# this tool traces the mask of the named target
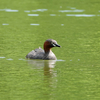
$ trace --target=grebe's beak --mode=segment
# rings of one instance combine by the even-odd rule
[[[55,43],[55,47],[62,47],[60,45],[56,44]]]
[[[61,46],[55,43],[51,44],[54,46],[52,47],[61,47]]]

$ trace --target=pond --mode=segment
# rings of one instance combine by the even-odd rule
[[[8,0],[8,1],[3,0],[0,4],[0,77],[1,75],[0,82],[0,99],[3,100],[68,100],[100,100],[100,91],[99,87],[100,83],[100,45],[100,11],[99,7],[100,3],[98,0],[86,0],[82,1],[78,0],[74,1],[64,0],[50,0],[52,1],[44,0],[24,0],[24,3],[22,0],[12,1]],[[26,59],[25,57],[30,51],[40,47],[43,48],[44,41],[48,39],[53,39],[57,41],[61,48],[52,48],[52,50],[55,54],[58,60],[34,60]]]

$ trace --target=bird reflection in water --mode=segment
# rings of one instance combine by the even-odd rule
[[[38,71],[42,70],[44,74],[43,83],[43,87],[41,88],[46,88],[47,90],[51,90],[51,92],[46,93],[48,92],[46,91],[44,91],[43,95],[47,95],[45,96],[49,95],[47,96],[54,95],[52,91],[53,91],[54,91],[57,86],[57,81],[58,83],[57,78],[57,72],[58,71],[54,70],[55,64],[57,60],[28,60],[28,63],[33,66],[31,67],[34,69],[40,69]]]
[[[37,69],[43,69],[44,71],[44,75],[50,76],[49,75],[51,76],[53,73],[53,69],[55,66],[55,64],[57,60],[27,60],[28,62],[32,67],[32,68]]]

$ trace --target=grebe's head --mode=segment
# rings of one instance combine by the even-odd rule
[[[44,44],[44,50],[47,51],[51,49],[53,47],[59,47],[61,46],[56,43],[58,42],[52,39],[49,39],[45,41]]]

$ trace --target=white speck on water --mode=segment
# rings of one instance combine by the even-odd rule
[[[66,60],[57,59],[57,61],[64,61]]]
[[[1,25],[8,25],[10,24],[4,23]]]
[[[28,14],[28,16],[39,16],[39,14]]]
[[[64,24],[61,24],[61,26],[64,26]]]
[[[70,61],[72,61],[71,59]]]
[[[20,10],[15,10],[7,9],[4,11],[9,12],[18,12]]]
[[[70,16],[81,17],[92,17],[97,15],[84,14],[66,14],[66,16]]]
[[[36,24],[34,23],[29,25],[34,25],[37,26],[41,24]]]
[[[80,59],[77,60],[80,61]]]
[[[63,13],[64,12],[84,12],[86,10],[60,10],[58,11]]]
[[[6,60],[14,60],[10,58],[8,59]]]
[[[16,10],[8,9],[0,9],[0,11],[12,12],[18,12],[20,10]]]
[[[0,57],[1,58],[6,58],[4,57]]]
[[[56,14],[50,14],[50,16],[56,16]]]
[[[38,12],[36,11],[43,12],[49,10],[47,9],[35,9],[37,10],[32,10],[32,12]]]

